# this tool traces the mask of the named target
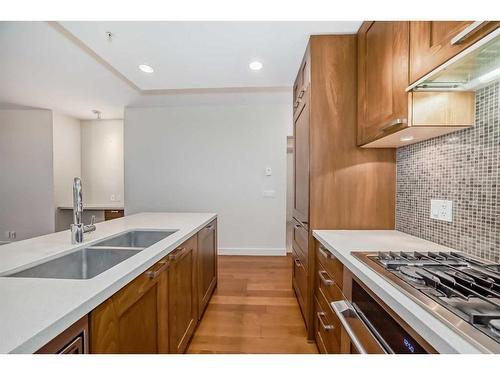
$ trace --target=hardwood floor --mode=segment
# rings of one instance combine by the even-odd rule
[[[291,284],[292,261],[290,256],[284,257],[272,257],[218,256],[219,273],[218,286],[193,337],[187,352],[194,353],[317,353],[316,344],[307,342],[305,325]]]

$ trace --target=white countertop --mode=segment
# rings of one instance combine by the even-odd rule
[[[428,312],[410,297],[374,271],[352,255],[351,252],[368,251],[449,251],[454,250],[395,230],[316,230],[312,232],[316,239],[345,265],[356,276],[440,353],[480,353],[484,350],[463,338],[458,332],[434,315]]]
[[[147,269],[213,220],[217,215],[209,213],[143,213],[96,224],[96,231],[85,235],[85,243],[72,246],[69,231],[63,231],[6,245],[0,246],[0,275],[15,270],[28,268],[75,249],[88,246],[98,240],[133,229],[174,229],[178,231],[128,259],[91,279],[85,280],[74,280],[0,277],[0,299],[2,303],[0,310],[0,353],[33,353]]]

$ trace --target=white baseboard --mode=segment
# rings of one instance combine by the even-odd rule
[[[286,256],[286,249],[284,248],[226,248],[222,248],[218,247],[218,255],[228,255],[251,256]]]

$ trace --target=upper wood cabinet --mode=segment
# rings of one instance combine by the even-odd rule
[[[389,131],[405,127],[408,121],[408,99],[405,90],[408,85],[409,22],[377,22],[364,22],[358,32],[358,144],[363,144]]]
[[[494,30],[500,25],[500,22],[444,21],[412,21],[410,24],[410,82],[413,83],[466,48]]]
[[[413,75],[419,69],[425,73],[417,73],[418,77],[432,70],[485,34],[492,31],[493,23],[484,23],[469,34],[465,33],[467,26],[471,26],[471,22],[443,22],[373,21],[363,23],[357,35],[358,41],[358,123],[357,144],[366,148],[385,148],[398,147],[457,131],[474,125],[475,96],[473,92],[406,92],[410,82],[410,68]]]
[[[170,266],[168,286],[169,312],[169,320],[170,352],[178,354],[184,353],[195,329],[198,319],[198,312],[197,279],[196,275],[197,267],[196,259],[197,251],[197,236],[194,236],[180,246],[169,255]]]
[[[293,99],[294,103],[293,107],[294,113],[301,109],[304,99],[305,94],[308,89],[310,81],[310,60],[306,57],[303,61],[300,67],[294,84],[293,93]]]
[[[215,220],[198,232],[198,252],[197,256],[198,270],[198,318],[200,319],[203,314],[217,283],[217,222]]]
[[[169,264],[168,259],[164,258],[92,311],[90,315],[90,353],[109,354],[141,354],[168,353],[168,303],[167,296],[168,284],[167,269]]]

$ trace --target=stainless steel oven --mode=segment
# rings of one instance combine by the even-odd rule
[[[332,302],[331,306],[341,323],[343,330],[349,338],[351,345],[350,353],[373,354],[411,354],[436,353],[435,349],[424,340],[368,288],[348,271],[344,278],[344,293],[348,299]]]

